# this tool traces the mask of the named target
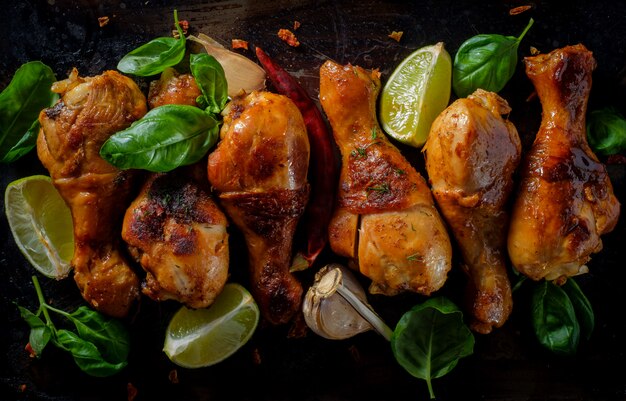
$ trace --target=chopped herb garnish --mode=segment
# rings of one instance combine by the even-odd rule
[[[402,175],[406,174],[406,172],[404,170],[397,168],[396,167],[395,172],[396,174],[401,176]]]
[[[409,261],[422,261],[423,259],[423,258],[419,253],[415,253],[413,254],[408,256],[405,258]]]
[[[375,127],[373,127],[371,131],[371,139],[375,140],[376,138],[377,140],[377,128]]]
[[[390,187],[388,183],[383,183],[381,184],[368,187],[365,189],[369,192],[373,192],[371,191],[377,192],[381,194],[389,193],[391,191]]]

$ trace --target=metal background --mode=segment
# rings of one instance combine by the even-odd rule
[[[61,80],[74,65],[82,75],[93,75],[114,67],[125,53],[155,37],[170,35],[173,8],[178,8],[180,19],[189,20],[191,33],[203,32],[228,45],[233,37],[250,41],[251,50],[241,52],[254,60],[253,47],[258,45],[296,76],[316,99],[318,95],[318,68],[327,58],[381,70],[383,82],[401,59],[417,48],[443,40],[452,57],[464,40],[478,33],[498,33],[517,36],[532,16],[536,22],[520,45],[520,56],[529,55],[531,45],[545,53],[557,47],[581,42],[594,52],[597,62],[589,108],[612,105],[625,112],[626,3],[619,1],[534,1],[358,1],[178,1],[153,0],[133,1],[41,0],[2,2],[0,17],[0,89],[5,86],[21,63],[38,59],[51,66]],[[144,297],[139,313],[127,321],[133,338],[129,366],[115,377],[104,379],[91,378],[78,370],[69,356],[49,346],[39,360],[31,360],[23,349],[28,340],[28,328],[18,315],[14,302],[35,310],[37,303],[30,277],[35,272],[13,243],[4,214],[0,216],[0,400],[126,400],[128,382],[138,390],[136,400],[413,400],[429,399],[425,383],[408,375],[394,360],[388,343],[372,331],[344,341],[328,341],[309,333],[301,338],[288,338],[288,327],[273,328],[261,325],[250,342],[233,356],[216,366],[195,370],[177,369],[178,384],[168,378],[175,367],[161,351],[165,327],[177,304],[152,302]],[[439,400],[626,400],[626,391],[624,257],[624,228],[623,217],[615,230],[604,238],[604,249],[589,262],[590,273],[576,280],[591,301],[596,314],[596,329],[590,342],[582,341],[576,357],[556,357],[538,346],[530,327],[527,286],[515,293],[514,313],[504,327],[488,335],[477,335],[474,355],[463,359],[450,374],[433,382]],[[537,99],[527,100],[533,91],[520,63],[517,74],[501,93],[514,108],[509,118],[517,125],[525,148],[529,146],[539,125],[541,109]],[[391,298],[370,296],[371,303],[392,328],[403,313],[424,298],[412,293]],[[58,307],[73,308],[83,303],[72,278],[59,282],[40,277],[46,297]],[[45,172],[34,152],[16,163],[0,166],[2,191],[15,178]],[[445,287],[439,292],[460,304],[464,278],[456,264]],[[296,33],[303,46],[291,49],[275,36],[279,28],[290,28],[296,19],[302,24]],[[610,165],[609,170],[618,198],[625,203],[624,165]],[[238,252],[231,265],[232,280],[245,283],[246,255]],[[422,156],[416,149],[401,148],[422,172]],[[512,7],[531,3],[533,9],[515,17],[507,13]],[[393,30],[405,32],[399,44],[386,36]],[[325,252],[319,263],[342,260]],[[96,18],[107,15],[111,22],[101,29]],[[241,244],[241,236],[233,229],[231,242]],[[299,276],[307,284],[315,268]]]

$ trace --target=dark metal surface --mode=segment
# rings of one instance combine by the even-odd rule
[[[532,10],[512,17],[507,10],[527,3],[518,1],[375,1],[347,2],[317,1],[154,1],[36,0],[11,2],[3,0],[0,15],[0,88],[5,86],[18,66],[27,61],[40,60],[51,66],[60,79],[75,65],[83,75],[93,75],[114,67],[124,54],[147,40],[170,33],[173,8],[178,8],[180,18],[189,20],[191,33],[203,32],[227,45],[233,37],[250,41],[251,50],[241,52],[253,59],[252,45],[261,47],[301,80],[315,98],[318,93],[318,68],[326,58],[381,69],[383,81],[402,58],[418,47],[443,41],[452,56],[463,41],[476,33],[520,34],[531,15],[536,21],[520,47],[520,55],[528,55],[530,45],[544,52],[569,44],[582,43],[594,52],[598,65],[594,77],[590,108],[613,105],[626,112],[626,82],[623,73],[626,66],[626,3],[618,1],[534,1]],[[106,379],[91,378],[78,370],[68,356],[50,347],[40,360],[31,360],[23,349],[28,340],[28,329],[20,319],[13,301],[35,310],[37,300],[29,277],[34,273],[13,242],[3,213],[0,222],[0,400],[126,400],[128,383],[138,390],[136,400],[414,400],[429,398],[425,383],[408,375],[394,360],[388,342],[371,332],[343,341],[327,341],[310,333],[302,338],[288,338],[287,328],[260,326],[252,340],[231,358],[215,366],[197,370],[177,369],[178,384],[169,379],[175,367],[161,351],[165,327],[177,305],[143,300],[139,313],[127,322],[131,330],[132,346],[129,366],[117,376]],[[433,382],[439,400],[626,400],[626,344],[624,244],[625,225],[622,218],[615,231],[604,237],[604,249],[589,262],[590,273],[577,280],[595,308],[596,329],[590,342],[582,342],[576,357],[557,357],[539,347],[531,332],[527,295],[523,289],[515,294],[515,311],[505,326],[489,335],[476,335],[475,355],[462,360],[450,374]],[[525,147],[530,144],[538,127],[541,110],[537,100],[526,101],[533,90],[521,67],[502,94],[512,105],[511,119],[520,131]],[[40,277],[45,294],[59,307],[72,308],[83,303],[72,279],[57,282]],[[408,294],[391,298],[371,297],[371,302],[391,327],[404,312],[424,298]],[[11,180],[36,173],[45,173],[34,152],[14,164],[0,166],[2,191]],[[464,278],[456,266],[441,293],[460,303]],[[291,28],[295,19],[303,24],[296,32],[303,46],[290,48],[275,36],[279,28]],[[609,169],[618,198],[625,203],[624,166],[612,165]],[[232,279],[245,282],[245,260],[235,255],[231,268]],[[421,168],[421,155],[415,149],[402,149]],[[392,30],[405,31],[399,44],[387,37]],[[107,15],[111,22],[101,29],[96,18]],[[326,252],[321,261],[341,261]],[[311,278],[312,271],[300,275],[305,282]],[[235,231],[232,241],[242,241]]]

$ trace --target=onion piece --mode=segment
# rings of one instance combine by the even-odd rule
[[[200,32],[198,36],[189,35],[187,39],[202,45],[207,53],[215,58],[220,63],[224,70],[228,85],[228,95],[232,98],[242,94],[242,92],[249,93],[255,90],[261,90],[265,89],[266,74],[263,68],[248,58],[238,53],[229,50],[215,40]]]

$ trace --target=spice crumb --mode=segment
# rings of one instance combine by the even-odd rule
[[[174,384],[178,384],[179,382],[177,369],[173,369],[169,372],[168,377],[169,381]]]
[[[138,391],[136,387],[131,383],[129,382],[127,385],[127,400],[129,401],[133,401],[136,397],[138,393]]]
[[[398,42],[400,41],[403,35],[403,31],[393,31],[392,33],[387,36],[392,39],[397,41]]]
[[[282,40],[289,45],[293,47],[297,47],[301,44],[300,43],[293,32],[287,29],[281,28],[278,32],[278,37]]]
[[[532,46],[530,46],[530,51],[531,55],[535,56],[539,54],[540,54],[540,52],[536,47]]]
[[[244,40],[238,39],[232,39],[231,42],[232,49],[243,49],[248,50],[248,42]]]
[[[24,392],[25,392],[27,387],[26,384],[21,384],[19,387],[19,391],[23,393]]]
[[[189,22],[186,20],[180,20],[179,23],[179,25],[184,35],[187,35],[189,27]],[[172,36],[177,39],[179,38],[179,34],[177,29],[173,29],[175,30],[172,30]]]
[[[530,5],[523,5],[525,6],[520,6],[513,8],[509,10],[509,15],[517,15],[522,13],[532,8],[532,6]]]
[[[110,21],[109,17],[107,16],[102,16],[104,17],[99,17],[98,20],[99,25],[101,28],[107,25]]]
[[[298,29],[301,25],[302,24],[298,21],[294,21],[293,28],[294,31]]]

